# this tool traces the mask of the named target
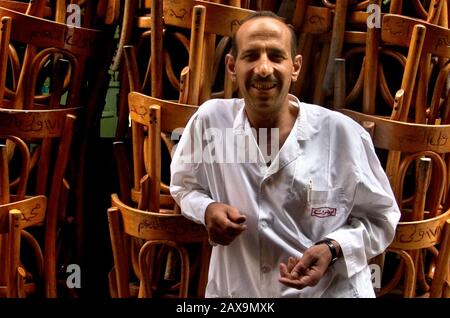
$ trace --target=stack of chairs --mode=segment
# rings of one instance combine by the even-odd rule
[[[111,295],[115,297],[203,296],[209,254],[204,230],[182,217],[163,180],[169,173],[168,161],[175,145],[172,140],[174,128],[184,126],[200,104],[211,98],[228,98],[241,96],[227,76],[223,63],[230,46],[230,36],[243,19],[254,10],[266,9],[276,11],[280,4],[274,1],[170,1],[126,1],[117,57],[114,67],[121,69],[121,95],[119,107],[119,122],[114,145],[120,183],[120,194],[113,194],[108,212],[114,260],[114,266],[109,276]],[[447,147],[430,147],[434,141],[423,144],[414,151],[396,140],[395,134],[404,134],[408,141],[414,135],[425,136],[423,140],[438,138],[437,142],[443,142],[447,133],[445,124],[428,134],[429,126],[448,121],[447,56],[444,43],[448,37],[448,1],[432,1],[428,10],[417,1],[413,1],[419,17],[414,19],[399,15],[411,9],[394,0],[385,6],[380,0],[360,1],[338,0],[333,3],[325,0],[316,1],[298,0],[287,18],[298,34],[298,52],[303,55],[303,66],[299,79],[292,87],[291,92],[306,101],[341,110],[372,129],[375,146],[389,150],[386,169],[404,215],[402,221],[419,223],[400,225],[398,231],[413,226],[443,232],[436,239],[413,247],[421,251],[410,253],[414,268],[399,265],[393,281],[387,285],[397,287],[404,268],[416,277],[424,261],[430,263],[428,255],[423,255],[425,249],[432,250],[437,257],[437,264],[446,264],[448,256],[446,219],[449,199],[447,181],[449,173]],[[191,235],[201,246],[201,254],[185,245],[191,242],[177,232],[181,223],[199,235]],[[396,60],[405,71],[401,83],[396,83],[381,62],[391,65]],[[434,82],[434,71],[424,65],[428,64],[441,66],[430,107],[426,107],[428,83]],[[377,5],[383,10],[379,27],[369,28],[367,22],[371,5]],[[444,267],[435,265],[437,286],[448,280]],[[412,248],[393,243],[390,249],[411,264],[403,252]],[[417,180],[414,197],[402,199],[412,177]],[[421,24],[431,35],[414,44],[422,35],[421,26],[411,35],[415,24]],[[415,295],[417,278],[405,288],[405,296]],[[177,263],[182,265],[175,268],[175,283],[169,283],[167,277]],[[411,31],[400,35],[394,30],[399,24]],[[199,276],[193,273],[192,262],[201,264]],[[416,91],[414,82],[417,73],[422,74],[419,87]],[[163,158],[161,145],[167,146],[169,155]],[[445,290],[440,294],[433,288],[432,297],[446,295]],[[411,172],[410,163],[416,161],[416,172]],[[374,260],[383,267],[384,258]],[[416,115],[411,117],[409,109],[416,109]],[[380,124],[378,119],[387,115],[387,119]],[[389,294],[386,287],[378,295]],[[408,58],[402,55],[409,46]],[[417,59],[423,59],[421,70]],[[163,225],[170,221],[177,225]],[[132,145],[125,145],[130,138]],[[417,124],[405,123],[412,120]]]
[[[100,109],[94,106],[89,109],[86,105],[89,89],[86,79],[98,76],[87,67],[98,57],[100,52],[96,48],[105,36],[100,31],[89,28],[99,16],[94,13],[107,11],[106,2],[101,0],[97,9],[92,2],[75,1],[71,3],[83,7],[83,15],[70,20],[67,1],[57,1],[53,7],[44,0],[27,2],[0,1],[0,142],[2,162],[1,166],[0,239],[0,295],[11,297],[25,297],[31,294],[48,297],[67,296],[70,292],[66,285],[65,267],[74,260],[76,239],[75,232],[82,233],[83,195],[83,167],[86,158],[81,157],[85,146],[82,127],[86,127]],[[65,23],[81,21],[80,28]],[[70,208],[72,200],[77,208]],[[114,5],[115,1],[109,1],[108,6]]]
[[[137,46],[123,45],[122,69],[127,75],[125,87],[129,88],[127,107],[119,106],[121,112],[114,146],[120,182],[120,193],[111,195],[111,207],[108,211],[114,266],[109,276],[111,297],[203,297],[205,292],[211,248],[204,227],[184,218],[170,194],[161,172],[169,169],[161,152],[167,147],[169,160],[175,146],[174,138],[187,123],[202,102],[215,96],[232,96],[233,88],[229,78],[219,79],[221,85],[215,93],[215,80],[223,63],[233,26],[253,11],[220,3],[201,1],[145,1],[141,10],[129,10],[130,14],[136,14],[136,19],[124,17],[124,26],[133,28],[129,21],[137,21]],[[141,68],[137,66],[145,52],[140,44],[150,37],[150,56]],[[178,51],[174,53],[169,50],[175,46],[169,40],[177,39],[187,53],[185,57]],[[131,152],[127,151],[125,143],[128,134],[131,139]],[[162,84],[164,80],[172,86],[172,91]],[[140,225],[150,224],[142,231],[138,231]],[[129,117],[131,121],[131,131],[126,127]],[[143,28],[150,28],[150,31],[138,32]],[[141,14],[151,8],[150,14]],[[139,74],[139,70],[145,70],[146,74]],[[221,16],[221,22],[217,21],[217,16]],[[174,56],[178,58],[175,62],[171,60]]]
[[[450,176],[448,138],[450,132],[449,119],[449,99],[448,80],[450,51],[445,43],[450,42],[450,31],[448,27],[448,1],[431,1],[427,9],[418,1],[412,1],[413,6],[402,5],[402,1],[391,1],[390,5],[380,18],[380,28],[368,28],[360,41],[360,47],[354,47],[342,53],[341,60],[336,60],[335,67],[334,98],[331,105],[362,124],[371,134],[380,158],[385,168],[402,214],[395,238],[385,254],[373,261],[382,268],[382,285],[378,292],[378,297],[450,297],[449,195],[448,178]],[[358,53],[362,59],[359,76],[348,73],[351,59]],[[396,67],[395,61],[403,71],[403,76],[398,78],[386,70]],[[344,39],[350,39],[349,31],[344,31]],[[370,4],[381,5],[380,1],[370,1]],[[350,89],[346,83],[356,83]]]

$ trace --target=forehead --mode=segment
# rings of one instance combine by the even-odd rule
[[[286,25],[282,22],[270,17],[259,17],[248,21],[243,24],[238,30],[236,36],[236,40],[238,43],[238,45],[244,45],[249,42],[261,40],[277,40],[277,42],[282,42],[286,44],[290,44],[290,31]]]

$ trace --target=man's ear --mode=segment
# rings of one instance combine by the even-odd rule
[[[297,79],[299,75],[301,69],[302,63],[302,56],[300,55],[296,55],[293,61],[293,70],[291,78],[292,78],[292,82],[295,82]]]
[[[233,56],[231,54],[227,54],[225,58],[225,62],[227,70],[229,73],[232,81],[235,82],[236,80],[235,64],[235,60]]]

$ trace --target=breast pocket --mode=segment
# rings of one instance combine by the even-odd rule
[[[307,196],[306,212],[311,231],[310,235],[313,240],[317,240],[321,239],[331,232],[335,230],[344,223],[346,219],[345,202],[345,196],[343,188],[316,189],[308,189]]]
[[[312,189],[308,189],[307,198],[307,212],[313,217],[322,218],[335,217],[342,212],[341,210],[344,193],[343,188],[334,188],[332,189],[320,190]]]

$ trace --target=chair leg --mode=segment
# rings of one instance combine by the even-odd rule
[[[116,275],[114,266],[108,274],[109,287],[110,297],[112,298],[116,298],[118,297],[117,288],[117,284]]]

